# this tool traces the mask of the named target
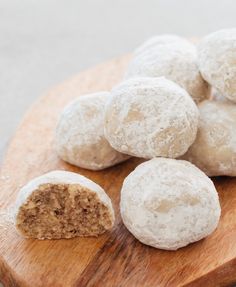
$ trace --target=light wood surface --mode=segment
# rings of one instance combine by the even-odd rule
[[[73,99],[82,94],[103,90],[108,90],[121,79],[128,60],[130,56],[124,56],[86,71],[58,86],[37,101],[25,116],[9,146],[1,171],[0,180],[0,205],[1,209],[0,224],[0,280],[7,286],[42,286],[46,287],[75,286],[143,286],[227,286],[236,280],[236,180],[228,178],[218,178],[214,180],[219,194],[222,207],[222,216],[218,229],[206,239],[174,252],[158,250],[141,244],[127,231],[121,221],[118,207],[121,187],[124,179],[142,160],[138,159],[133,159],[103,171],[97,172],[76,168],[59,160],[55,153],[53,146],[54,129],[59,115],[64,106]],[[55,240],[49,241],[27,240],[20,237],[16,232],[13,225],[11,215],[15,198],[20,187],[32,178],[55,169],[64,169],[81,173],[99,184],[107,191],[113,202],[116,214],[116,222],[113,230],[97,238],[79,238],[68,240]]]

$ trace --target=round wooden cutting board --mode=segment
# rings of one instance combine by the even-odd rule
[[[214,180],[219,194],[222,207],[222,217],[218,228],[212,235],[205,239],[174,252],[158,250],[141,244],[128,232],[122,223],[119,212],[119,204],[120,190],[124,178],[143,160],[137,159],[131,159],[126,162],[103,171],[95,172],[74,167],[59,160],[54,150],[53,143],[55,126],[60,113],[66,104],[80,95],[101,90],[109,90],[122,79],[123,73],[130,56],[124,56],[93,68],[78,75],[53,89],[37,101],[25,116],[9,146],[1,169],[0,182],[1,191],[0,196],[0,280],[7,286],[32,286],[36,287],[85,286],[124,286],[128,287],[139,286],[181,286],[185,285],[194,286],[223,286],[236,282],[236,180],[229,178],[218,178]],[[17,234],[12,223],[12,207],[17,194],[21,186],[34,177],[55,169],[63,169],[81,173],[101,185],[112,199],[116,214],[116,222],[113,230],[97,238],[78,238],[67,240],[47,240],[43,241],[24,239]]]

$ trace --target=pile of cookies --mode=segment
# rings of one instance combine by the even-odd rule
[[[124,76],[124,80],[109,92],[103,91],[88,95],[81,96],[65,108],[58,122],[55,138],[56,151],[61,159],[73,165],[92,170],[101,170],[122,162],[133,156],[143,158],[148,160],[138,166],[124,181],[121,193],[120,210],[124,224],[135,237],[145,244],[163,249],[174,250],[206,237],[215,230],[219,222],[221,210],[218,195],[213,183],[208,176],[236,176],[236,28],[216,32],[207,36],[196,45],[178,36],[172,35],[161,35],[151,38],[136,50]],[[66,171],[55,171],[33,180],[20,190],[16,211],[16,227],[23,236],[42,239],[49,238],[69,238],[77,236],[96,236],[112,228],[114,221],[114,214],[111,202],[103,189],[86,178]]]

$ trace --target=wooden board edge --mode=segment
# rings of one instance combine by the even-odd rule
[[[7,264],[2,256],[0,256],[0,281],[4,286],[5,287],[27,287],[26,283],[21,280],[18,276]]]
[[[209,272],[203,276],[195,280],[184,285],[182,286],[187,287],[202,287],[200,286],[209,287],[213,287],[211,286],[218,287],[225,287],[236,286],[236,258],[233,259],[223,264],[217,268]]]

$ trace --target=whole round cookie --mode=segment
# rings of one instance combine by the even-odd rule
[[[106,106],[105,119],[105,136],[113,148],[121,152],[131,155],[144,158],[152,158],[158,156],[169,157],[174,158],[184,154],[195,139],[197,133],[199,112],[196,105],[186,91],[173,82],[164,78],[151,78],[145,77],[143,78],[136,78],[130,79],[122,83],[113,89],[111,93],[111,97]]]
[[[204,79],[220,92],[224,96],[233,101],[236,102],[236,80],[235,82],[236,74],[236,28],[232,29],[227,29],[218,31],[211,34],[205,37],[199,44],[198,50],[199,62],[199,68]]]
[[[197,63],[197,51],[195,45],[184,39],[177,36],[165,35],[161,36],[157,36],[144,43],[141,47],[137,49],[128,67],[125,78],[138,77],[136,76],[155,77],[163,76],[175,82],[185,89],[192,97],[196,103],[198,103],[210,97],[210,89],[207,83],[203,79],[199,71]]]
[[[65,161],[80,167],[93,170],[100,170],[112,166],[129,158],[128,156],[120,153],[112,148],[104,136],[104,119],[105,105],[110,96],[109,92],[100,92],[98,93],[81,96],[65,108],[60,118],[56,129],[55,144],[58,155]]]
[[[186,161],[162,158],[156,158],[139,165],[125,180],[121,192],[120,210],[123,221],[128,230],[140,241],[145,244],[161,249],[174,250],[199,240],[211,234],[216,228],[218,224],[221,212],[218,196],[213,183],[205,174],[192,164]]]
[[[27,238],[49,239],[72,238],[78,236],[97,236],[112,228],[114,221],[114,213],[111,200],[100,186],[87,178],[78,174],[70,172],[57,170],[59,171],[53,171],[33,179],[20,190],[18,196],[15,208],[15,226],[20,234]]]
[[[229,101],[204,101],[199,105],[200,115],[200,119],[199,128],[195,142],[193,144],[182,158],[187,160],[193,163],[206,173],[209,176],[217,176],[221,175],[232,176],[236,176],[236,105]]]

